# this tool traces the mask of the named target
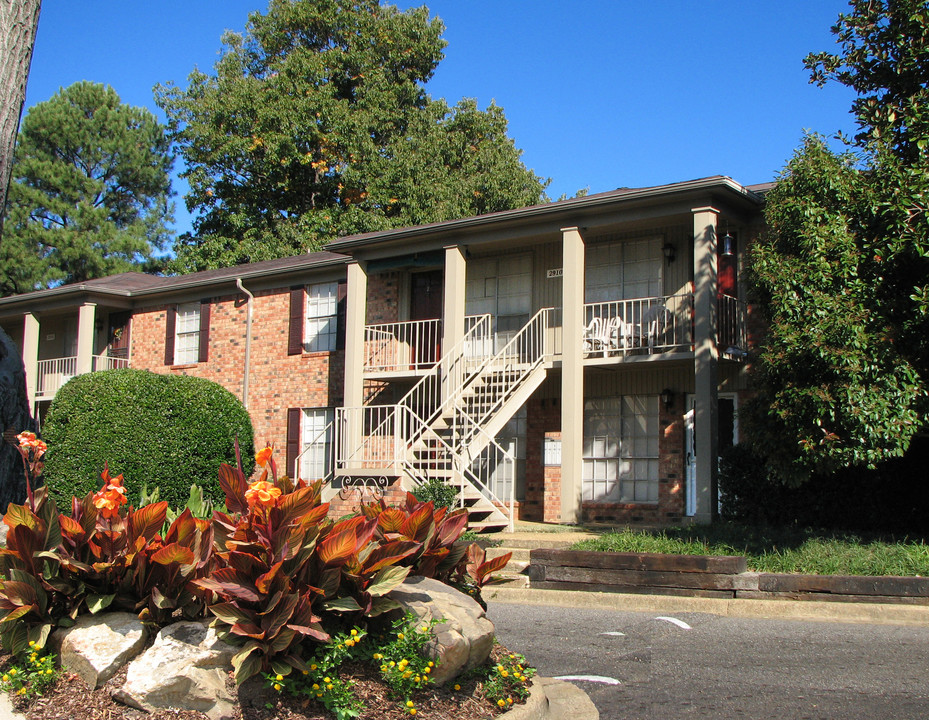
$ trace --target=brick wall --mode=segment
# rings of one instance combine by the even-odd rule
[[[526,475],[526,486],[524,499],[520,505],[519,520],[539,522],[558,522],[560,518],[560,467],[545,467],[543,455],[545,437],[550,436],[560,438],[561,410],[559,402],[553,399],[533,399],[529,401],[527,417]],[[557,473],[557,486],[553,483]]]
[[[400,273],[395,272],[373,274],[369,276],[367,287],[366,324],[372,324],[395,322],[399,321]]]
[[[248,406],[254,428],[256,445],[271,442],[279,449],[279,462],[283,457],[286,440],[287,408],[292,407],[334,407],[342,404],[344,369],[344,350],[288,356],[289,289],[281,288],[256,294],[253,307]],[[201,377],[217,382],[242,399],[246,334],[246,304],[242,295],[217,297],[212,299],[208,362],[179,366],[165,365],[164,359],[167,317],[167,305],[136,310],[132,318],[131,347],[132,367],[160,373],[181,374]]]

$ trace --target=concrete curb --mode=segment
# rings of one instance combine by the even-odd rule
[[[824,601],[805,601],[757,599],[725,599],[679,596],[649,595],[488,586],[483,590],[485,601],[517,604],[550,605],[562,607],[580,607],[645,612],[697,612],[744,618],[799,620],[826,622],[883,624],[890,625],[926,625],[929,621],[929,606],[870,603],[840,603]]]
[[[22,714],[14,710],[8,695],[7,693],[0,693],[0,720],[25,720],[25,716]]]

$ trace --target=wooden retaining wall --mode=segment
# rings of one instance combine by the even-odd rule
[[[702,556],[643,553],[620,553],[535,549],[530,552],[529,576],[530,587],[608,592],[679,595],[722,598],[770,598],[856,602],[885,602],[929,605],[929,578],[885,576],[830,576],[747,572],[746,558],[739,556]]]

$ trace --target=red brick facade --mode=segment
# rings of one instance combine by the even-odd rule
[[[287,410],[292,407],[307,408],[335,407],[342,404],[344,380],[344,350],[287,355],[290,292],[287,287],[254,294],[252,336],[250,349],[248,407],[253,425],[256,444],[272,443],[283,452],[287,436]],[[132,315],[132,367],[156,372],[190,375],[216,381],[242,400],[245,357],[247,308],[244,295],[211,298],[208,362],[185,365],[165,365],[165,344],[168,306],[164,305],[138,310]]]

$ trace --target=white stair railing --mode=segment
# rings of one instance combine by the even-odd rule
[[[65,357],[38,361],[37,368],[36,398],[42,398],[53,397],[59,388],[77,374],[77,357]]]
[[[439,360],[438,352],[441,342],[442,322],[439,318],[429,320],[409,321],[369,325],[365,327],[365,352],[364,367],[365,371],[380,372],[404,370],[419,370],[430,367]]]

